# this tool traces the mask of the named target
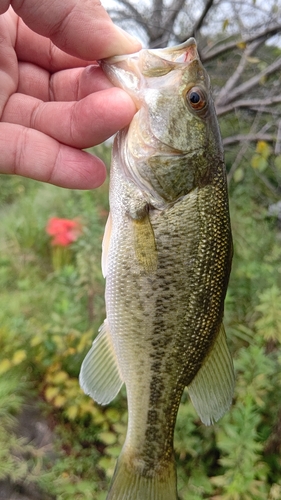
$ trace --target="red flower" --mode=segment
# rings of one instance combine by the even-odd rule
[[[82,228],[81,224],[78,220],[74,220],[64,219],[53,217],[48,222],[46,227],[46,231],[52,238],[51,245],[62,246],[64,247],[69,245],[78,239],[82,232]]]

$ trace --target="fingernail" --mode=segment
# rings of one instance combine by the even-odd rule
[[[138,51],[141,50],[142,46],[141,42],[135,37],[128,33],[124,30],[118,26],[115,25],[116,28],[123,37],[125,37],[128,42],[133,45],[133,49],[134,51]]]

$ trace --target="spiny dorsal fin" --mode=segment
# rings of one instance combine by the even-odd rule
[[[85,393],[89,395],[97,402],[101,404],[107,404],[115,398],[123,384],[117,360],[112,343],[106,319],[100,328],[98,337],[94,341],[92,346],[85,358],[82,364],[79,379],[81,387]]]
[[[233,364],[232,359],[227,346],[225,331],[222,323],[218,336],[212,349],[206,360],[193,380],[188,387],[188,391],[192,402],[199,416],[204,424],[208,425],[220,419],[229,408],[232,401],[235,381]]]

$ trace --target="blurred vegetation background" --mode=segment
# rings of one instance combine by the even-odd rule
[[[264,5],[257,1],[233,2],[199,2],[195,11],[189,1],[175,2],[172,10],[169,3],[155,0],[142,12],[142,5],[121,1],[112,13],[120,24],[131,20],[129,27],[133,32],[137,22],[148,45],[155,47],[178,41],[186,34],[195,34],[202,57],[211,77],[225,148],[235,255],[225,309],[225,325],[236,368],[237,381],[233,406],[220,422],[210,427],[201,424],[185,393],[178,414],[175,438],[180,500],[280,500],[281,496],[281,237],[281,53],[276,35],[281,32],[280,5],[275,0]],[[78,378],[80,365],[104,318],[104,284],[100,267],[101,243],[108,210],[108,183],[95,191],[71,191],[21,178],[2,175],[1,179],[0,200],[1,219],[0,252],[0,498],[10,498],[4,491],[17,491],[31,500],[104,500],[114,466],[125,436],[127,416],[125,391],[108,407],[99,407],[79,389]],[[79,220],[83,233],[67,247],[54,247],[46,230],[47,223],[53,217]],[[110,146],[103,144],[92,150],[110,165]]]

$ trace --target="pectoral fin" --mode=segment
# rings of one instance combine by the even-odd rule
[[[219,420],[229,408],[232,401],[235,381],[233,364],[231,356],[228,349],[224,327],[221,325],[220,330],[214,345],[206,360],[193,380],[188,387],[188,391],[192,402],[198,414],[205,425],[209,425],[215,421]]]
[[[110,242],[112,227],[112,219],[111,214],[110,212],[106,223],[102,244],[102,261],[101,263],[102,271],[104,278],[105,278],[107,274],[107,270],[108,256]]]
[[[134,237],[134,247],[137,259],[139,263],[144,269],[148,273],[154,272],[157,268],[157,252],[155,239],[153,230],[148,214],[147,214],[141,219],[132,219],[133,223]]]
[[[107,321],[105,320],[99,331],[100,333],[93,343],[92,347],[83,361],[79,377],[79,380],[81,387],[85,393],[89,395],[97,402],[101,404],[107,404],[115,398],[122,386],[123,382],[109,332]]]

